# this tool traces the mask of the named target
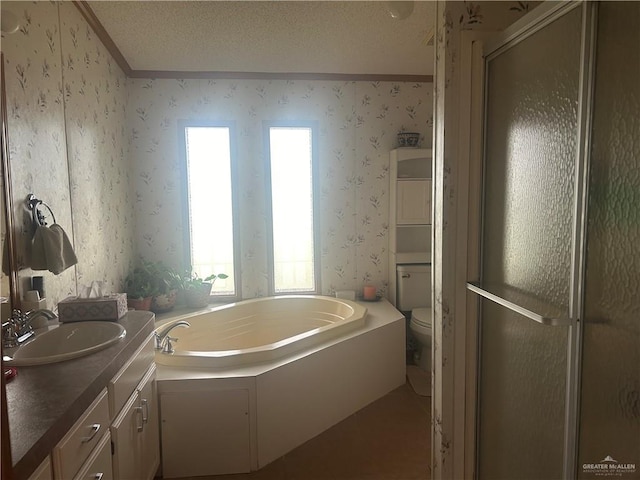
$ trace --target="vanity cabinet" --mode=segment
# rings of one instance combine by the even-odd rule
[[[397,265],[410,264],[425,264],[431,262],[432,187],[432,150],[417,148],[399,148],[390,151],[390,187],[389,256],[389,279],[388,298],[391,303],[396,304],[396,291],[397,285],[396,273]]]
[[[151,399],[141,386],[148,373],[151,378],[148,388],[155,389],[155,381],[150,371],[154,362],[153,332],[155,328],[154,313],[145,311],[130,311],[118,321],[126,330],[126,336],[110,347],[92,353],[88,356],[42,366],[24,367],[16,379],[7,385],[8,424],[11,449],[11,475],[16,480],[73,480],[85,474],[95,480],[97,474],[106,480],[114,475],[111,455],[113,440],[110,428],[132,395],[143,393],[142,398]],[[151,438],[144,445],[156,445],[146,447],[149,471],[159,467],[159,441],[152,435],[154,429],[145,425],[145,438]],[[107,458],[110,470],[102,466]],[[155,405],[148,405],[150,413],[154,412]],[[150,417],[148,422],[158,423]]]
[[[151,336],[142,344],[102,391],[80,418],[52,451],[53,480],[152,480],[160,464],[159,435],[159,424],[156,388],[156,367],[153,361],[154,356],[153,337]]]

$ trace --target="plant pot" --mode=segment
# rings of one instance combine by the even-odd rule
[[[173,309],[176,303],[177,297],[177,290],[172,290],[168,292],[169,293],[153,296],[151,303],[151,310],[156,313],[162,313],[167,312]]]
[[[149,311],[151,307],[152,297],[146,297],[144,298],[128,298],[127,301],[128,308],[136,310],[142,310]]]
[[[195,308],[202,308],[206,307],[209,303],[210,298],[210,294],[212,287],[212,283],[205,283],[190,286],[189,288],[185,290],[185,300],[188,307]]]

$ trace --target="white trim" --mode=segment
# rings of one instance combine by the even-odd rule
[[[569,312],[572,323],[568,336],[565,417],[564,460],[564,478],[577,478],[578,463],[579,411],[581,385],[582,345],[584,309],[584,294],[586,259],[588,193],[589,189],[589,167],[590,163],[593,95],[595,79],[595,65],[597,25],[597,13],[598,3],[588,1],[583,7],[578,117],[578,129],[576,159],[574,216],[571,275],[571,292]]]
[[[476,455],[476,410],[478,350],[477,298],[467,294],[466,283],[470,278],[477,279],[479,271],[480,210],[478,209],[482,190],[483,101],[484,65],[482,54],[482,42],[494,36],[495,32],[463,31],[461,35],[460,52],[460,82],[458,168],[457,188],[458,198],[456,252],[456,288],[455,292],[457,321],[463,327],[455,330],[455,397],[461,404],[455,410],[465,413],[454,417],[454,438],[464,439],[454,451],[454,478],[471,478],[475,477]]]
[[[495,56],[500,54],[504,50],[512,47],[548,25],[562,16],[574,8],[579,6],[584,2],[581,0],[570,0],[557,2],[551,1],[545,2],[526,15],[515,22],[503,31],[490,42],[485,45],[485,56]]]

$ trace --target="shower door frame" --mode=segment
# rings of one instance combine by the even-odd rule
[[[579,424],[579,401],[581,366],[582,327],[586,257],[587,208],[589,177],[592,107],[595,72],[595,61],[597,2],[576,1],[564,3],[543,4],[485,44],[483,48],[484,81],[483,86],[483,127],[481,206],[479,214],[480,227],[476,241],[470,241],[470,245],[478,244],[479,269],[482,273],[482,232],[485,214],[484,210],[486,138],[486,131],[488,95],[488,62],[576,8],[582,9],[582,21],[578,94],[573,210],[569,308],[567,321],[556,324],[568,326],[565,405],[563,468],[563,479],[577,478]],[[476,319],[477,331],[476,397],[475,478],[479,475],[480,448],[480,381],[482,354],[481,327],[482,319],[480,301],[475,301],[476,308],[470,311],[469,319]],[[476,282],[467,282],[467,289],[486,300],[490,300],[519,313],[532,313],[489,292]]]

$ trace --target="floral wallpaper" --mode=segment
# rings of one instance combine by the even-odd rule
[[[3,2],[3,8],[10,8],[22,19],[19,32],[2,38],[2,50],[4,54],[8,113],[8,130],[14,207],[22,295],[28,288],[31,275],[44,275],[48,307],[52,308],[62,299],[77,292],[77,288],[93,280],[102,280],[110,291],[120,290],[123,276],[129,268],[133,254],[133,228],[130,193],[128,146],[123,128],[126,122],[126,78],[71,2]],[[51,206],[57,223],[63,227],[75,247],[79,263],[56,276],[46,271],[29,270],[29,247],[33,229],[30,211],[25,207],[25,199],[30,192]]]
[[[30,276],[43,274],[50,306],[93,280],[102,280],[110,291],[120,290],[125,275],[136,257],[161,260],[179,267],[183,265],[183,225],[178,167],[177,120],[185,119],[234,120],[237,128],[240,200],[242,297],[249,298],[267,294],[267,275],[262,128],[263,120],[317,120],[320,139],[321,288],[324,294],[340,289],[360,289],[364,283],[375,283],[383,292],[388,282],[388,175],[389,151],[396,146],[396,132],[403,130],[422,132],[422,146],[431,147],[432,85],[427,83],[303,81],[269,80],[127,80],[73,4],[64,2],[3,2],[19,15],[23,23],[19,33],[3,38],[9,111],[9,137],[18,235],[21,293],[28,289]],[[79,263],[59,275],[29,270],[29,246],[33,228],[23,199],[31,192],[49,204],[74,244]]]
[[[456,278],[457,240],[456,226],[459,220],[457,216],[458,130],[460,123],[460,75],[461,31],[468,30],[497,32],[512,24],[541,2],[510,2],[490,1],[484,2],[438,1],[436,11],[436,72],[434,110],[434,227],[433,250],[434,259],[433,280],[434,292],[433,377],[434,395],[432,402],[432,479],[471,478],[475,473],[464,470],[468,459],[473,458],[474,452],[465,452],[468,429],[467,404],[475,402],[475,392],[466,393],[464,389],[467,383],[464,352],[468,349],[465,343],[465,314],[456,315],[456,292],[460,279]]]
[[[238,213],[240,222],[242,298],[265,296],[268,292],[262,128],[265,120],[317,121],[319,126],[319,169],[321,240],[321,290],[325,295],[341,289],[361,289],[365,283],[374,283],[384,291],[388,282],[389,151],[396,147],[396,133],[402,130],[422,133],[422,146],[431,148],[432,84],[424,83],[252,80],[160,80],[132,79],[129,98],[132,148],[131,154],[136,178],[135,195],[137,252],[147,258],[164,261],[175,266],[183,265],[183,240],[182,197],[178,159],[177,121],[201,119],[236,122],[240,199]]]
[[[132,190],[128,137],[126,131],[127,79],[74,5],[64,1],[61,5],[61,31],[63,55],[63,70],[67,139],[67,151],[76,253],[79,259],[77,270],[78,289],[88,285],[94,280],[102,281],[109,292],[122,291],[123,280],[130,268],[134,256]]]

